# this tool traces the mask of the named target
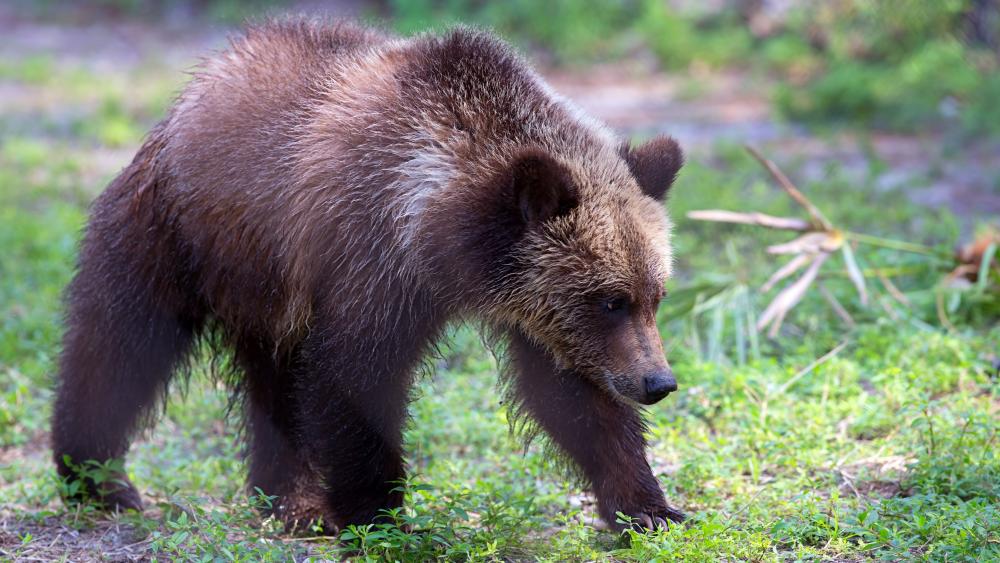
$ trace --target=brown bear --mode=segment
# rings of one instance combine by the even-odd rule
[[[262,23],[204,62],[132,161],[95,201],[81,245],[77,273],[67,290],[67,315],[52,427],[53,452],[60,475],[71,477],[82,460],[123,460],[132,437],[154,416],[175,372],[183,371],[197,341],[231,353],[238,377],[234,391],[244,406],[250,485],[274,496],[277,516],[294,523],[320,517],[338,527],[369,522],[403,501],[397,485],[404,476],[402,433],[413,374],[449,322],[476,321],[502,348],[512,412],[544,432],[593,488],[601,516],[614,527],[619,510],[649,528],[684,517],[667,503],[645,457],[644,425],[638,405],[654,404],[677,387],[663,351],[654,316],[671,268],[670,225],[662,202],[683,161],[676,142],[664,136],[634,148],[551,90],[513,51],[488,33],[464,28],[403,39],[347,23],[288,20]],[[115,483],[84,481],[83,494],[111,509],[142,509],[141,496],[122,474]]]

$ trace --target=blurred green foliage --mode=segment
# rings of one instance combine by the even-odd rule
[[[745,68],[778,75],[782,80],[773,97],[777,107],[790,118],[813,122],[845,121],[858,126],[908,130],[929,126],[952,125],[972,134],[1000,133],[1000,110],[995,102],[1000,91],[1000,47],[988,42],[1000,40],[1000,5],[972,0],[850,0],[801,2],[780,17],[766,32],[751,33],[749,9],[754,2],[729,2],[711,11],[692,3],[673,3],[662,0],[601,0],[589,2],[558,0],[543,4],[526,0],[483,2],[476,0],[389,0],[389,22],[403,33],[460,22],[489,26],[524,46],[550,52],[558,64],[578,64],[629,57],[646,48],[665,68],[682,70],[691,66]],[[977,25],[987,31],[977,35],[968,31]]]
[[[776,107],[789,118],[812,123],[844,123],[863,127],[910,131],[927,127],[949,127],[970,135],[1000,133],[1000,25],[1000,4],[987,0],[811,0],[792,4],[788,11],[771,13],[752,0],[728,0],[708,8],[700,3],[663,0],[574,0],[485,2],[481,0],[381,0],[361,5],[371,20],[382,21],[405,34],[462,23],[489,27],[537,54],[547,54],[555,64],[574,65],[620,60],[646,52],[667,69],[682,71],[692,67],[745,69],[781,78],[772,96]],[[13,1],[26,10],[56,19],[81,8],[110,16],[143,17],[154,20],[179,12],[231,24],[295,6],[291,0],[91,0],[80,3],[65,0]],[[20,61],[19,73],[42,81],[47,74],[44,59]],[[110,140],[126,139],[131,133],[123,122],[103,134]],[[10,71],[11,63],[1,62],[0,77]],[[769,22],[763,28],[753,22],[762,18]]]
[[[772,50],[768,63],[787,80],[775,96],[779,108],[792,118],[812,120],[846,119],[857,125],[907,130],[951,122],[973,133],[1000,133],[1000,121],[994,101],[1000,85],[1000,49],[968,34],[972,19],[987,19],[985,25],[994,27],[994,38],[1000,37],[1000,8],[995,3],[984,8],[972,0],[921,1],[857,0],[814,5],[789,22],[789,28],[770,41],[784,42],[786,48]],[[794,51],[786,46],[803,37],[808,38],[809,45],[798,43]]]
[[[235,25],[242,23],[246,19],[277,11],[291,4],[291,0],[86,0],[82,1],[68,0],[9,0],[13,6],[23,12],[40,16],[58,21],[92,17],[127,17],[140,18],[155,21],[165,18],[179,16],[186,19],[193,16],[211,21]]]
[[[484,2],[476,0],[388,0],[388,17],[390,24],[400,32],[408,33],[460,23],[468,23],[489,27],[528,48],[539,49],[552,55],[558,64],[581,64],[627,56],[646,45],[668,67],[682,67],[693,62],[717,65],[731,62],[751,48],[750,34],[740,28],[733,12],[726,11],[698,16],[673,11],[663,0],[600,0],[589,2],[562,0],[540,3],[529,0],[514,0],[507,2]]]

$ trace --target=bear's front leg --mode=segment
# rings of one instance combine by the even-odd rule
[[[317,371],[321,375],[301,384],[297,399],[304,415],[300,425],[312,463],[320,472],[327,503],[334,516],[334,526],[339,530],[351,525],[369,524],[384,516],[385,512],[402,506],[403,496],[399,489],[406,476],[402,450],[402,429],[405,418],[406,392],[402,386],[383,380],[351,380],[337,371]]]
[[[645,457],[644,424],[637,408],[612,395],[592,382],[572,372],[559,370],[545,351],[530,342],[520,333],[510,335],[510,350],[515,371],[516,392],[527,411],[549,435],[552,439],[580,468],[591,485],[597,498],[600,516],[613,528],[622,529],[615,515],[620,512],[635,519],[636,523],[648,529],[667,526],[667,521],[681,522],[685,517],[683,513],[668,506],[662,491]]]
[[[334,516],[334,525],[339,529],[352,525],[363,525],[386,517],[386,512],[401,507],[403,502],[402,486],[406,476],[403,454],[403,432],[413,371],[441,326],[436,314],[413,303],[424,303],[411,296],[412,302],[399,296],[387,295],[384,303],[359,308],[357,312],[339,302],[339,313],[316,314],[310,332],[293,367],[295,405],[298,410],[297,431],[310,466],[320,473],[327,506]],[[411,303],[411,308],[389,308],[390,303]],[[375,316],[369,312],[377,308],[383,314]]]

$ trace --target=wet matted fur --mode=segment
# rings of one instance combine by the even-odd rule
[[[67,290],[66,326],[53,420],[53,451],[61,475],[74,474],[65,460],[123,460],[133,435],[152,421],[173,377],[189,360],[197,342],[232,355],[237,395],[244,405],[250,485],[277,497],[276,514],[292,523],[315,518],[340,526],[364,523],[403,501],[395,485],[403,478],[402,431],[413,374],[450,321],[474,319],[505,349],[504,375],[513,419],[544,433],[597,495],[600,513],[612,526],[619,510],[650,526],[682,515],[668,506],[646,459],[640,404],[652,404],[676,387],[655,324],[655,311],[671,268],[670,227],[662,202],[683,161],[677,143],[664,136],[634,148],[555,93],[508,47],[488,33],[464,28],[402,40],[354,24],[287,20],[252,26],[225,51],[207,58],[131,163],[95,201],[81,247],[77,274]],[[126,480],[119,486],[89,484],[110,508],[141,508],[141,496]]]

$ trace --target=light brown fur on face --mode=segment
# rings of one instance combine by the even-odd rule
[[[367,523],[403,502],[397,483],[406,477],[402,435],[413,374],[451,321],[474,320],[507,345],[505,378],[513,419],[532,419],[596,491],[601,515],[613,525],[619,510],[649,526],[684,517],[668,506],[645,458],[644,426],[636,404],[652,404],[676,388],[655,325],[656,307],[670,272],[670,225],[662,202],[682,163],[680,148],[666,136],[632,147],[558,95],[501,41],[487,33],[462,28],[402,40],[353,24],[292,20],[253,25],[226,50],[208,57],[130,164],[95,201],[80,251],[78,272],[67,290],[67,318],[53,418],[53,455],[61,475],[71,477],[82,460],[119,460],[201,342],[219,354],[232,353],[233,391],[244,407],[250,485],[277,497],[273,511],[293,527],[314,516],[335,527]],[[121,474],[114,492],[83,481],[108,509],[142,508],[140,493]]]
[[[670,224],[661,205],[642,193],[636,182],[627,172],[612,168],[611,172],[585,163],[576,164],[574,180],[581,188],[579,207],[528,236],[517,258],[527,265],[515,297],[503,301],[505,306],[517,305],[509,314],[525,333],[550,349],[560,364],[583,373],[605,388],[633,401],[647,403],[641,379],[647,374],[669,369],[663,356],[662,345],[655,322],[655,311],[670,273],[671,250],[669,242]],[[628,310],[611,318],[602,310],[609,299],[624,299]]]

